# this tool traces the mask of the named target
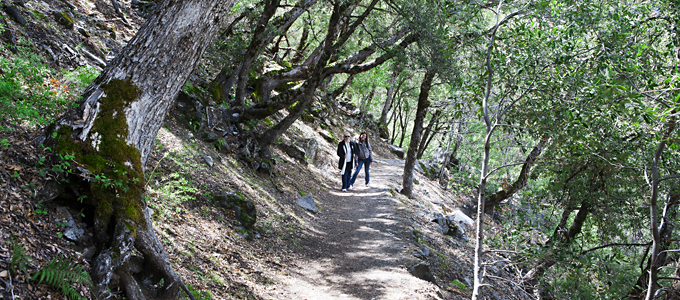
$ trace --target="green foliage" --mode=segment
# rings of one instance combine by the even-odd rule
[[[13,243],[12,246],[13,251],[10,260],[9,266],[8,268],[11,274],[15,276],[19,274],[23,274],[27,276],[30,275],[26,267],[31,264],[31,259],[27,254],[26,256],[25,250],[23,245],[18,243]]]
[[[47,215],[47,211],[42,208],[42,202],[38,202],[36,205],[36,209],[34,211],[35,214],[40,214]]]
[[[70,299],[88,299],[81,296],[73,286],[79,284],[86,284],[92,287],[92,282],[89,273],[84,270],[84,266],[78,264],[65,257],[58,255],[45,266],[36,272],[31,279],[32,280],[38,279],[39,284],[44,282],[57,289],[66,297]]]
[[[216,141],[214,145],[215,145],[216,148],[220,151],[222,150],[222,146],[223,148],[226,144],[226,141],[224,139],[220,139]]]
[[[0,146],[6,147],[10,145],[10,141],[9,143],[8,139],[4,139],[0,140]]]
[[[194,288],[194,286],[187,284],[187,287],[192,294],[196,300],[211,300],[212,298],[212,294],[208,291],[199,291]]]
[[[466,290],[467,288],[464,284],[457,280],[454,280],[450,282],[450,284],[455,286],[459,288],[461,290]]]
[[[559,256],[560,262],[552,268],[545,278],[553,282],[547,290],[557,299],[622,299],[635,282],[639,272],[636,261],[629,257],[622,257],[606,250],[607,255],[589,256],[579,256],[575,259],[568,259]]]
[[[155,196],[157,200],[149,204],[159,212],[159,217],[165,216],[172,212],[178,213],[182,211],[182,203],[194,200],[196,194],[200,191],[193,186],[193,181],[186,178],[188,177],[177,172],[161,177],[158,185],[153,185],[149,186],[149,193]]]
[[[100,72],[92,67],[86,66],[82,66],[63,73],[63,78],[64,84],[69,86],[72,92],[78,93],[78,94],[86,88],[91,85],[93,81],[97,78]]]
[[[18,125],[24,123],[30,126],[44,125],[50,123],[60,113],[70,106],[75,105],[67,98],[67,89],[55,79],[47,64],[45,64],[42,56],[20,48],[19,53],[14,59],[0,57],[0,79],[0,122],[6,122],[12,125]]]

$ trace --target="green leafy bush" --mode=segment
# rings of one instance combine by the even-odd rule
[[[27,51],[20,51],[17,57],[13,59],[0,57],[0,106],[0,121],[15,125],[21,124],[34,126],[51,122],[53,118],[71,104],[64,95],[66,88],[55,79],[51,78],[50,68],[44,62],[43,57]]]

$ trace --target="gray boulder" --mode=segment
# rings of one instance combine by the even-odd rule
[[[416,277],[427,281],[434,282],[434,278],[433,278],[429,269],[429,264],[422,262],[415,265],[409,269],[409,271],[412,275]]]
[[[59,207],[55,216],[55,221],[63,227],[62,233],[65,238],[70,241],[75,242],[79,241],[82,237],[84,233],[84,230],[80,228],[66,208],[62,207]]]
[[[401,159],[404,159],[405,152],[404,149],[394,145],[388,145],[389,150],[394,154]]]
[[[331,143],[334,143],[335,140],[329,132],[325,130],[320,130],[319,133],[325,140]]]
[[[300,198],[297,199],[297,204],[303,208],[315,213],[319,212],[318,211],[317,207],[316,207],[314,198],[310,195],[311,196],[307,196]]]
[[[27,24],[27,21],[15,7],[6,3],[5,3],[4,7],[4,11],[16,22],[22,26]]]
[[[277,145],[277,146],[289,156],[295,159],[301,163],[306,164],[307,162],[305,156],[306,158],[306,153],[305,149],[293,144],[282,143]]]
[[[200,138],[205,141],[209,143],[211,143],[217,141],[220,137],[219,135],[214,132],[210,131],[203,131],[199,133]]]
[[[308,161],[313,163],[316,157],[319,146],[318,141],[314,138],[310,138],[306,143],[306,147],[305,151],[307,156]]]
[[[459,228],[454,217],[449,215],[445,216],[440,215],[434,220],[439,226],[439,230],[442,235],[446,235],[459,239],[467,240],[464,234],[464,231]]]
[[[211,168],[214,166],[214,161],[212,157],[208,155],[202,157]]]
[[[416,166],[415,167],[416,171],[417,171],[423,174],[428,177],[428,178],[433,179],[437,176],[439,169],[439,167],[436,162],[427,160],[417,160]]]

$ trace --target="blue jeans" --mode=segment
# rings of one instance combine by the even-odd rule
[[[342,174],[342,189],[346,189],[350,187],[351,184],[350,183],[352,168],[353,167],[351,162],[347,162],[346,165],[345,172],[346,173]]]
[[[351,179],[350,184],[351,185],[353,185],[357,178],[357,176],[361,169],[364,164],[365,164],[365,184],[369,184],[370,178],[370,170],[369,172],[371,162],[370,162],[369,158],[365,158],[367,159],[358,159],[358,165]]]

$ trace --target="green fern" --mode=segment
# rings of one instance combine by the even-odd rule
[[[22,273],[28,276],[29,274],[27,267],[31,262],[31,258],[25,254],[25,250],[22,244],[15,243],[12,244],[13,248],[12,256],[11,257],[9,266],[9,270],[12,275],[16,275]]]
[[[85,271],[83,266],[76,263],[65,257],[58,255],[45,266],[35,273],[31,280],[35,280],[39,278],[39,284],[44,281],[53,287],[59,289],[63,295],[70,299],[86,300],[86,298],[82,297],[75,289],[72,285],[77,284],[85,283],[91,287],[93,285],[89,274]]]

